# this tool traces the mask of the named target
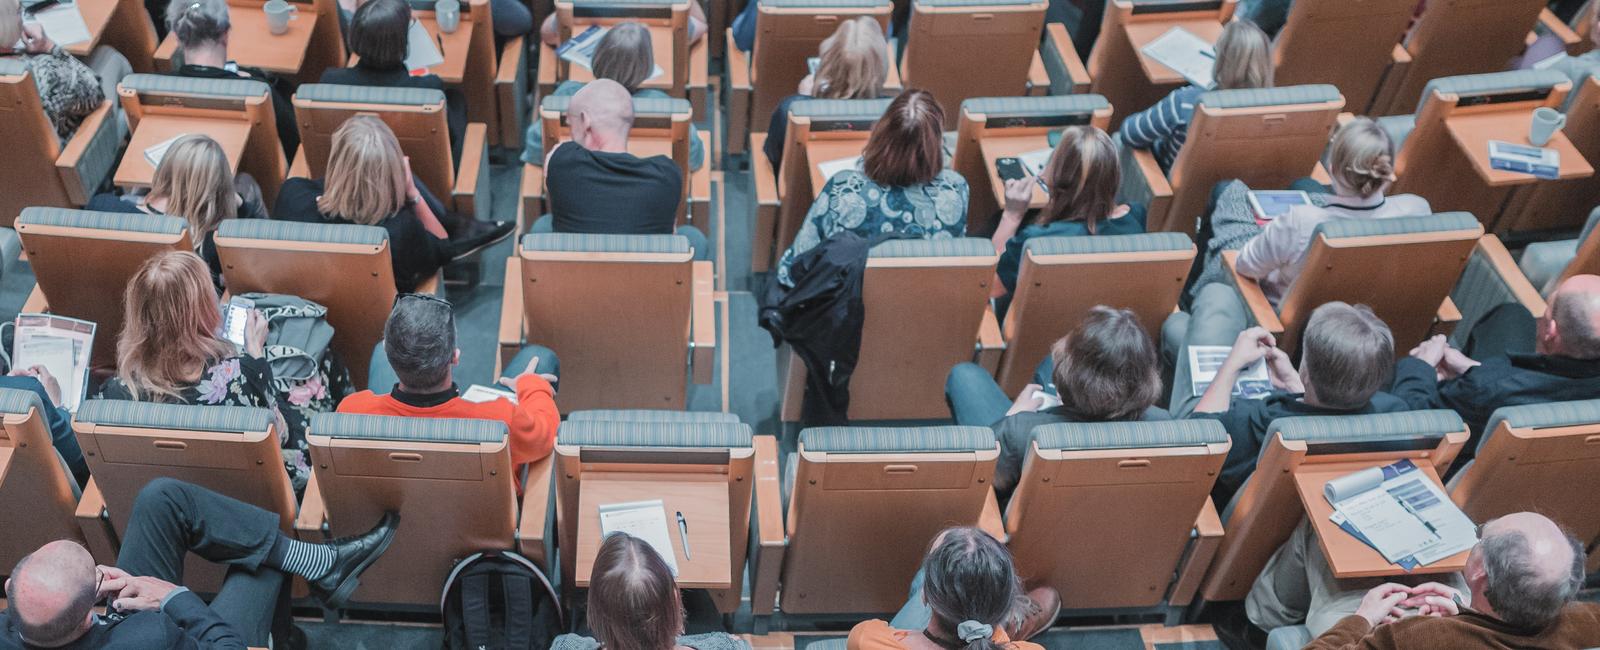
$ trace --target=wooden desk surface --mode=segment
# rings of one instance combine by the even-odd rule
[[[576,586],[587,587],[598,550],[603,540],[600,531],[599,505],[661,499],[665,507],[665,515],[678,569],[676,581],[680,588],[724,589],[731,586],[730,533],[727,480],[725,476],[685,474],[586,473],[583,477],[580,494],[575,572]],[[682,512],[687,523],[691,559],[683,554],[684,544],[675,517],[676,512]]]
[[[1495,169],[1490,164],[1488,146],[1490,139],[1531,146],[1528,136],[1531,123],[1531,111],[1505,111],[1473,114],[1459,114],[1446,118],[1446,126],[1454,142],[1471,161],[1476,172],[1487,185],[1494,187],[1535,184],[1544,180],[1531,175]],[[1595,170],[1559,129],[1545,146],[1557,150],[1560,155],[1559,179],[1564,180],[1593,176]]]
[[[121,187],[148,187],[153,179],[154,169],[145,158],[144,151],[150,147],[182,134],[202,133],[216,140],[222,147],[232,170],[237,171],[241,156],[250,132],[250,123],[240,120],[213,118],[149,115],[140,120],[114,176],[114,184]]]
[[[455,32],[446,34],[439,30],[433,11],[417,11],[415,16],[419,22],[435,40],[440,48],[445,61],[429,69],[431,73],[438,75],[446,84],[455,85],[462,83],[466,72],[470,49],[472,23],[468,14],[462,13],[460,23]]]
[[[1368,468],[1385,466],[1392,461],[1365,461],[1306,466],[1295,474],[1296,486],[1307,516],[1313,524],[1319,543],[1336,578],[1380,577],[1402,575],[1420,575],[1460,571],[1464,567],[1469,551],[1463,551],[1432,564],[1426,565],[1409,572],[1389,562],[1377,551],[1330,521],[1333,508],[1324,495],[1324,486],[1330,480]],[[1427,463],[1418,463],[1419,467],[1434,484],[1443,485],[1434,467]]]
[[[229,38],[229,58],[244,67],[251,67],[278,74],[290,75],[299,74],[316,22],[316,16],[311,4],[295,2],[299,9],[289,22],[287,31],[280,35],[273,35],[268,28],[265,14],[259,5],[252,6],[235,4],[229,6],[231,26]],[[176,36],[169,33],[156,50],[155,57],[157,62],[169,67],[177,48]]]
[[[821,192],[828,179],[823,176],[819,167],[820,163],[862,155],[867,141],[866,133],[862,133],[860,138],[831,139],[812,139],[805,144],[811,171],[812,192],[817,193]],[[805,199],[808,206],[812,196]]]
[[[1019,136],[987,136],[979,138],[980,147],[996,202],[1003,208],[1005,204],[1004,183],[997,173],[996,162],[999,158],[1016,156],[1033,151],[1049,148],[1048,137],[1043,133]],[[1029,208],[1042,208],[1046,205],[1048,197],[1035,183],[1033,187],[1033,194]]]
[[[1126,34],[1134,49],[1146,77],[1152,84],[1183,84],[1187,82],[1180,74],[1144,54],[1142,48],[1174,27],[1182,27],[1206,42],[1214,44],[1220,37],[1224,26],[1215,20],[1190,18],[1188,19],[1125,23],[1124,27]]]
[[[68,52],[77,57],[87,57],[100,42],[103,34],[117,6],[118,0],[76,0],[77,7],[91,36],[89,40],[70,45],[64,47]]]

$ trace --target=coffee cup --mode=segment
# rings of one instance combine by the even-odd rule
[[[1548,143],[1555,132],[1563,127],[1566,121],[1566,116],[1556,109],[1547,107],[1542,107],[1533,111],[1529,136],[1530,143],[1535,146],[1542,147]]]
[[[460,19],[460,0],[437,0],[434,6],[435,14],[435,20],[441,32],[452,33],[459,27]]]
[[[297,11],[297,7],[284,0],[270,0],[263,5],[270,33],[280,35],[287,32],[289,20]]]

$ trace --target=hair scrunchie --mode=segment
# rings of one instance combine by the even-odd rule
[[[964,643],[970,643],[982,639],[987,639],[992,637],[994,632],[993,626],[973,620],[969,620],[961,623],[957,626],[957,635]]]

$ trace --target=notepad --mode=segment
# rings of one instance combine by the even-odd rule
[[[1430,564],[1470,548],[1477,542],[1475,526],[1436,484],[1409,459],[1386,466],[1370,468],[1330,480],[1324,487],[1324,496],[1335,510],[1330,520],[1375,549],[1389,561],[1407,568]]]
[[[501,399],[505,399],[514,403],[518,402],[515,392],[477,384],[469,386],[461,395],[461,399],[475,403],[486,403]]]
[[[1190,83],[1201,88],[1209,89],[1214,86],[1213,68],[1216,56],[1213,46],[1186,29],[1175,26],[1142,48],[1141,52],[1152,59],[1178,73]]]
[[[592,57],[601,40],[610,28],[592,24],[588,29],[557,47],[556,52],[559,58],[592,71]],[[652,71],[646,81],[652,80],[664,75],[664,70],[658,65],[653,65]]]
[[[1491,139],[1488,143],[1490,164],[1493,169],[1529,174],[1541,179],[1552,180],[1559,177],[1560,163],[1560,153],[1556,149],[1536,147]]]
[[[817,167],[825,179],[830,179],[839,173],[857,168],[861,160],[861,156],[853,156],[853,157],[824,161],[817,164]]]
[[[1215,378],[1216,374],[1231,351],[1230,346],[1202,346],[1192,345],[1188,347],[1193,395],[1202,395]],[[1249,399],[1262,399],[1271,393],[1272,387],[1270,377],[1265,366],[1265,358],[1242,370],[1231,393],[1232,397],[1241,397]]]
[[[46,35],[59,46],[66,47],[78,43],[90,41],[92,37],[76,3],[65,2],[54,5],[36,13],[28,14],[32,22],[36,22],[42,26]]]
[[[441,63],[445,60],[435,39],[419,21],[413,20],[408,29],[408,46],[407,55],[404,61],[405,68],[410,71],[425,70]]]
[[[617,533],[625,533],[649,544],[668,565],[674,577],[678,576],[678,568],[667,522],[667,515],[663,500],[642,501],[599,505],[599,512],[602,537]]]
[[[180,134],[151,146],[145,149],[143,154],[148,163],[153,167],[158,167],[169,149],[176,141],[191,134]]]

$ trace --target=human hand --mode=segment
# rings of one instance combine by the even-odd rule
[[[120,592],[126,587],[133,576],[116,567],[99,565],[95,568],[100,575],[96,600],[98,601]]]
[[[1419,615],[1441,617],[1458,615],[1463,596],[1460,591],[1450,586],[1435,582],[1429,582],[1410,588],[1410,597],[1401,603],[1402,607],[1416,608]]]
[[[1036,181],[1034,177],[1030,176],[1019,179],[1004,180],[1004,197],[1005,201],[1004,210],[1006,217],[1015,214],[1020,219],[1021,215],[1028,209],[1033,197],[1033,191]]]
[[[1438,379],[1442,380],[1453,379],[1460,376],[1472,368],[1481,364],[1467,356],[1459,350],[1447,346],[1437,368]]]
[[[1043,403],[1042,399],[1034,395],[1043,388],[1038,384],[1030,383],[1024,387],[1007,413],[1008,416],[1024,412],[1030,412],[1037,411]]]
[[[1304,393],[1304,387],[1298,371],[1293,365],[1287,353],[1277,347],[1270,347],[1265,350],[1266,365],[1268,373],[1274,387],[1279,390],[1291,393]]]
[[[1386,583],[1367,591],[1355,613],[1363,618],[1373,627],[1403,617],[1406,613],[1399,608],[1400,604],[1411,596],[1410,589],[1406,586],[1394,583]]]
[[[16,369],[11,372],[10,376],[30,376],[36,378],[41,384],[53,404],[59,406],[61,401],[61,394],[59,381],[51,374],[45,366],[35,365],[25,369]]]
[[[246,352],[249,356],[257,358],[264,358],[264,349],[269,330],[267,321],[260,311],[251,309],[247,318],[245,329]]]
[[[158,611],[163,601],[178,586],[155,578],[144,576],[127,576],[125,585],[111,605],[112,609],[125,612],[146,611]]]
[[[807,96],[811,96],[814,89],[815,81],[813,74],[807,74],[799,83],[797,89],[798,94]]]
[[[524,369],[515,377],[501,376],[498,381],[502,385],[515,390],[517,379],[524,375],[535,375],[540,377],[552,384],[556,383],[559,379],[556,375],[548,373],[540,373],[536,372],[540,359],[538,356],[533,356]]]
[[[1431,337],[1420,343],[1410,351],[1409,355],[1422,361],[1433,367],[1438,367],[1449,345],[1443,334]]]
[[[1238,371],[1250,366],[1267,355],[1268,351],[1276,347],[1275,338],[1264,328],[1258,326],[1245,329],[1239,334],[1228,355],[1224,362],[1223,366],[1229,370]]]
[[[55,45],[44,31],[43,26],[38,23],[23,23],[23,40],[25,44],[25,52],[32,54],[42,54],[47,53],[54,49]]]

